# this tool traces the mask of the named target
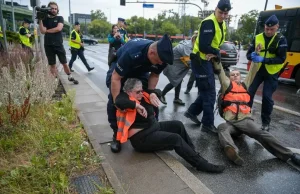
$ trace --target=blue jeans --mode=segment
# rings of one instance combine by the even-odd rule
[[[264,82],[263,89],[262,101],[261,114],[261,119],[263,124],[270,124],[271,119],[270,116],[272,112],[273,108],[274,102],[272,98],[273,93],[276,91],[278,84],[278,73],[272,75],[268,73],[264,66],[261,66],[255,77],[248,90],[251,97],[251,99],[249,103],[252,108],[252,106],[255,94],[258,88],[262,82]]]
[[[198,89],[199,93],[200,93],[197,98],[190,106],[188,110],[188,112],[192,114],[193,115],[199,115],[203,110],[202,124],[206,126],[213,125],[214,123],[214,106],[216,98],[215,84],[215,80],[213,70],[213,66],[211,62],[209,61],[202,60],[200,65],[198,64],[197,68],[192,69],[197,69],[197,72],[195,72],[196,82]],[[193,65],[197,65],[192,62],[192,67]]]

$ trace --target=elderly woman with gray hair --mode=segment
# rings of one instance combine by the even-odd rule
[[[124,92],[120,93],[116,98],[115,104],[118,108],[117,113],[117,121],[118,127],[117,138],[121,143],[125,143],[129,138],[132,145],[137,151],[144,152],[150,152],[162,150],[173,150],[184,159],[199,171],[203,171],[217,173],[223,172],[224,166],[213,165],[199,155],[195,150],[195,148],[181,121],[166,121],[158,122],[155,118],[153,107],[149,99],[149,94],[143,91],[141,81],[135,78],[129,78],[125,83],[123,88]]]

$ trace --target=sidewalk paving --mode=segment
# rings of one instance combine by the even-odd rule
[[[105,94],[91,82],[75,73],[71,74],[79,81],[79,85],[75,85],[67,80],[66,74],[62,71],[59,77],[66,91],[72,89],[76,90],[75,105],[78,110],[78,115],[87,133],[89,139],[95,151],[102,159],[102,166],[112,186],[117,194],[121,193],[136,194],[176,194],[186,194],[199,193],[208,194],[213,193],[185,167],[167,152],[149,153],[139,153],[134,150],[129,142],[122,145],[122,151],[116,154],[111,152],[109,146],[112,139],[113,132],[108,123],[106,110],[107,102],[107,95]]]

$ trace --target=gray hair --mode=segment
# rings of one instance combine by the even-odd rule
[[[131,91],[138,86],[142,86],[142,82],[138,79],[134,78],[130,78],[126,80],[124,85],[123,87],[123,91],[125,92],[129,92]]]

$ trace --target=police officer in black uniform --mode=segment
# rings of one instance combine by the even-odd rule
[[[106,83],[110,90],[110,92],[108,96],[109,100],[107,106],[108,122],[109,120],[110,125],[114,132],[113,140],[111,147],[112,152],[119,152],[121,149],[120,141],[119,143],[116,139],[117,128],[116,113],[116,108],[114,104],[116,98],[121,91],[123,85],[127,78],[137,78],[141,80],[143,84],[143,89],[149,93],[150,93],[150,101],[155,107],[159,107],[159,100],[156,93],[154,91],[159,79],[159,75],[168,64],[170,65],[173,64],[173,53],[172,44],[168,36],[169,35],[164,35],[160,40],[155,42],[151,40],[141,39],[135,39],[130,41],[120,48],[117,52],[117,57],[116,61],[112,62],[112,65],[110,69],[107,73]]]
[[[73,84],[78,84],[78,81],[73,78],[71,74],[71,72],[67,63],[66,53],[63,44],[62,31],[64,23],[64,20],[62,16],[58,16],[59,11],[58,6],[56,2],[49,2],[48,7],[52,7],[47,18],[41,21],[40,19],[39,23],[39,27],[42,34],[45,34],[45,41],[44,46],[49,65],[50,65],[50,69],[53,76],[57,76],[56,61],[56,54],[58,57],[60,62],[63,66],[65,72],[68,76],[69,81],[75,83]]]

